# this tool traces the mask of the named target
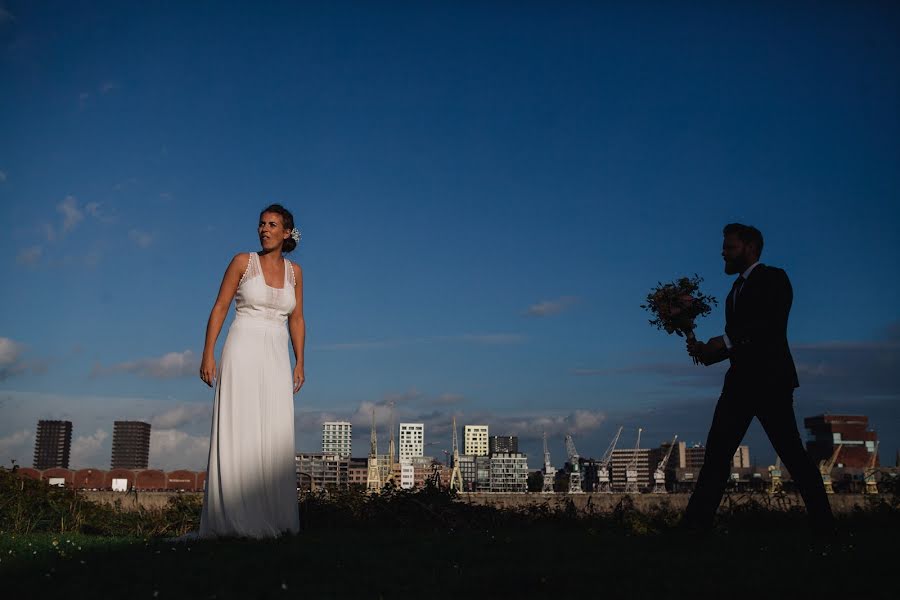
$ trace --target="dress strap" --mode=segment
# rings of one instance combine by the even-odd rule
[[[239,282],[239,286],[247,279],[252,277],[251,270],[253,270],[253,260],[254,252],[250,252],[248,255],[248,261],[247,266]]]
[[[291,261],[285,258],[285,264],[287,271],[286,276],[291,283],[292,287],[296,287],[295,275]]]

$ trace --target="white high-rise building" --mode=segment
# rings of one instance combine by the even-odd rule
[[[464,428],[464,454],[474,456],[487,456],[489,453],[489,438],[488,433],[489,429],[487,425],[466,425]]]
[[[732,466],[736,468],[748,468],[752,466],[750,463],[749,447],[745,445],[740,445],[737,449],[733,457]]]
[[[424,456],[424,423],[399,423],[399,459]]]
[[[407,458],[401,458],[400,463],[401,476],[400,479],[400,487],[403,489],[412,489],[415,485],[415,468],[412,462]]]
[[[323,423],[323,431],[322,450],[323,454],[333,454],[342,457],[351,457],[352,427],[352,423],[339,421],[338,422],[327,422]]]

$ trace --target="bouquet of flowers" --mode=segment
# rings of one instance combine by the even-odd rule
[[[699,284],[704,280],[695,274],[693,278],[683,277],[672,282],[664,284],[660,283],[647,295],[646,304],[640,305],[655,317],[648,322],[660,329],[664,329],[670,334],[675,333],[690,340],[695,340],[694,330],[695,326],[694,322],[697,317],[706,316],[712,311],[711,304],[718,305],[717,301],[714,297],[703,294],[699,291]]]

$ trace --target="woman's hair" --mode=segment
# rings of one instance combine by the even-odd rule
[[[294,220],[291,212],[279,204],[271,204],[260,212],[260,220],[262,219],[262,215],[266,213],[272,213],[279,214],[282,219],[284,227],[290,233],[294,228]],[[293,237],[289,237],[283,241],[282,252],[287,254],[296,248],[297,244]]]

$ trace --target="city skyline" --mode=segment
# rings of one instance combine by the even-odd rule
[[[831,451],[822,445],[822,438],[816,434],[820,431],[822,422],[838,423],[838,429],[851,436],[842,440],[835,438],[834,444],[842,443],[860,446],[863,452],[850,462],[855,468],[869,460],[865,451],[878,453],[877,444],[877,433],[868,429],[868,417],[864,415],[825,415],[804,416],[803,420],[810,435],[803,443],[816,445],[818,450],[811,452],[815,455],[824,453],[829,456]],[[429,458],[448,466],[451,452],[443,447],[430,454],[424,454],[424,447],[434,445],[422,443],[425,431],[424,424],[394,423],[397,442],[392,460],[399,465],[406,460],[421,458]],[[143,466],[115,466],[115,444],[109,463],[109,469],[144,470],[203,469],[183,464],[156,465],[151,454],[147,457],[148,447],[153,438],[147,423],[115,421],[116,426],[124,425],[139,429],[138,439],[129,440],[129,444],[142,447],[137,453],[143,457]],[[348,460],[366,461],[369,455],[353,456],[340,450],[347,447],[346,443],[333,442],[350,429],[350,424],[346,422],[322,422],[321,452],[314,452],[304,449],[295,449],[297,455],[332,455]],[[654,446],[642,444],[637,448],[628,444],[628,432],[624,430],[625,438],[617,437],[619,442],[612,453],[619,455],[637,450],[644,451],[664,450],[673,443],[671,439]],[[733,466],[745,468],[762,464],[750,459],[750,445],[743,443],[736,449]],[[65,445],[64,454],[68,456],[71,444],[72,422],[41,421],[37,424],[39,429],[44,425],[67,427],[69,437]],[[683,451],[703,449],[705,445],[695,442],[689,444],[679,439],[676,444]],[[518,436],[494,435],[489,438],[492,445],[497,438],[505,438],[502,443],[517,446]],[[490,450],[485,454],[460,452],[460,456],[469,459],[492,456],[494,452]],[[101,463],[72,465],[71,469],[103,468]],[[562,466],[570,461],[565,450],[562,454],[562,463],[553,460],[554,452],[550,453],[552,464]],[[580,454],[580,460],[592,461],[599,460],[601,455]],[[35,441],[34,452],[35,457],[43,447],[40,438]],[[404,452],[404,438],[411,442],[413,452]],[[520,454],[526,458],[530,454],[514,449],[512,455]],[[475,425],[480,434],[489,425]],[[20,466],[25,466],[24,462],[17,457],[12,458]],[[466,424],[458,424],[458,430],[466,432]],[[31,468],[42,470],[52,467],[40,468],[32,463]],[[387,455],[380,451],[378,458],[382,459]],[[544,468],[535,466],[530,471],[535,471]],[[500,454],[508,452],[505,448],[501,448]],[[390,438],[390,431],[384,436]]]
[[[697,273],[720,303],[697,327],[701,338],[721,334],[731,278],[722,273],[721,231],[735,220],[759,226],[765,237],[763,262],[785,268],[795,289],[788,334],[801,381],[795,395],[797,415],[867,413],[888,457],[900,447],[900,315],[896,309],[900,211],[900,48],[897,5],[817,5],[814,20],[804,7],[576,5],[414,6],[399,15],[368,4],[276,6],[250,11],[233,6],[133,5],[82,6],[0,1],[0,130],[0,221],[7,227],[0,249],[9,257],[0,332],[0,460],[32,454],[38,419],[73,421],[72,464],[105,461],[112,449],[112,418],[152,423],[150,455],[173,467],[205,468],[214,394],[197,376],[207,317],[226,266],[235,253],[258,249],[255,228],[260,208],[278,201],[293,211],[304,239],[290,258],[304,267],[307,383],[295,399],[296,449],[317,450],[323,420],[352,422],[355,449],[367,448],[372,409],[383,427],[394,404],[396,422],[425,423],[429,439],[449,449],[450,421],[491,424],[491,432],[518,436],[520,451],[538,458],[546,430],[553,457],[564,456],[563,436],[571,432],[584,455],[600,455],[619,425],[643,429],[648,447],[673,437],[703,444],[725,367],[696,368],[685,353],[683,340],[652,329],[639,305],[657,282]],[[756,421],[745,439],[762,463],[775,457]],[[230,317],[216,345],[219,359]]]

